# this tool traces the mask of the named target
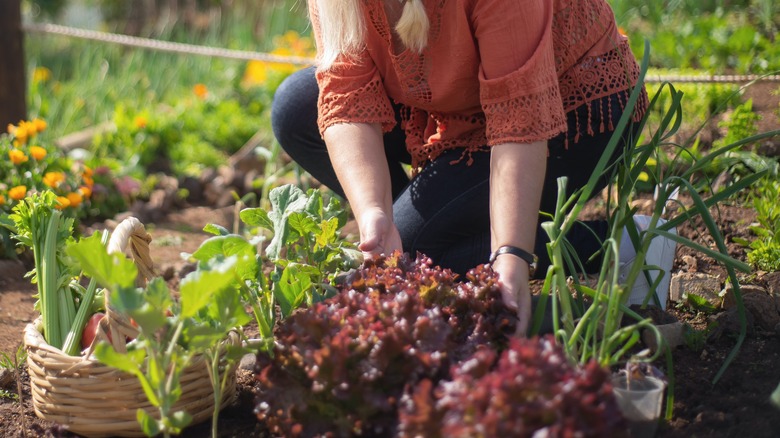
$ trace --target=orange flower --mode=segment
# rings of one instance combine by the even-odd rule
[[[38,133],[44,131],[47,127],[47,123],[44,119],[36,118],[31,122],[35,127]]]
[[[92,193],[92,189],[90,187],[86,186],[81,186],[78,190],[81,195],[85,198],[90,198]]]
[[[148,122],[146,118],[147,117],[141,116],[139,115],[134,118],[134,124],[136,128],[141,129],[146,128]]]
[[[85,174],[83,175],[82,176],[82,180],[85,185],[91,188],[93,185],[94,187],[94,181],[92,177]]]
[[[6,202],[4,195],[0,194],[0,206],[4,205]]]
[[[11,135],[13,135],[16,128],[13,124],[9,123],[7,126],[7,133]]]
[[[618,33],[623,36],[628,36],[626,30],[622,26],[618,26]]]
[[[207,87],[203,84],[199,83],[194,86],[193,90],[196,96],[202,99],[203,99],[207,96],[208,92]]]
[[[28,161],[28,157],[24,153],[24,152],[18,149],[11,149],[8,153],[10,160],[14,165],[18,165]]]
[[[26,195],[27,191],[27,187],[23,185],[19,185],[9,189],[8,194],[10,198],[17,201],[23,199]]]
[[[39,161],[43,160],[46,156],[47,155],[47,151],[43,147],[37,146],[31,146],[30,149],[30,154],[35,160]]]
[[[93,174],[93,170],[89,167],[85,165],[83,167],[83,175],[86,176],[91,177]]]
[[[12,134],[14,136],[14,140],[15,144],[26,144],[28,137],[28,133],[23,121],[20,124],[14,127]]]
[[[67,198],[70,206],[75,208],[79,206],[83,201],[83,197],[80,193],[74,192],[72,192],[67,194]]]
[[[62,210],[70,206],[70,200],[66,197],[62,196],[58,196],[57,198],[57,202],[58,204],[54,207],[58,209],[58,210]]]
[[[48,172],[44,174],[43,183],[47,186],[51,188],[55,188],[59,186],[65,179],[65,174],[62,172]]]

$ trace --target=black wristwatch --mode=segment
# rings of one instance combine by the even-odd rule
[[[537,265],[538,258],[537,256],[522,249],[521,248],[509,245],[503,245],[490,255],[489,262],[491,265],[499,255],[506,254],[510,254],[520,258],[528,263],[529,267],[529,275],[533,276],[535,270]]]

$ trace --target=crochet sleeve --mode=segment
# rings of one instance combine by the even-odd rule
[[[527,143],[549,139],[566,130],[566,120],[556,73],[552,30],[553,2],[549,0],[476,0],[473,16],[473,23],[480,53],[480,100],[486,119],[486,135],[489,146],[509,142]]]
[[[396,123],[394,112],[383,85],[380,75],[367,50],[364,49],[361,53],[349,57],[343,56],[336,60],[332,67],[326,71],[317,69],[316,76],[319,88],[318,105],[318,126],[321,136],[329,126],[341,123],[380,123],[384,132],[390,131]],[[316,2],[310,1],[310,15],[317,46],[321,46],[320,25],[316,8]]]

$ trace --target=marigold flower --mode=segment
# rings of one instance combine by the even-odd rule
[[[38,146],[33,146],[31,147],[30,148],[30,154],[35,160],[40,161],[42,160],[46,157],[47,153],[46,149],[42,147]]]
[[[9,197],[14,200],[18,201],[25,198],[27,191],[27,187],[24,185],[20,185],[18,186],[12,187],[8,192]]]
[[[85,174],[83,175],[82,176],[82,180],[85,185],[89,187],[93,187],[94,185],[94,181],[92,177]]]
[[[23,163],[28,161],[28,157],[26,156],[24,152],[18,149],[11,149],[8,153],[10,161],[15,165],[19,165]]]
[[[26,125],[22,124],[25,123],[21,121],[19,125],[13,127],[12,135],[14,136],[14,141],[15,145],[17,144],[21,145],[26,143],[29,136]]]
[[[0,206],[4,205],[6,202],[4,195],[0,194]]]
[[[31,138],[38,134],[38,126],[34,123],[31,121],[25,121],[24,124],[27,130],[29,138],[30,137]]]
[[[81,186],[78,190],[84,198],[90,198],[92,194],[92,188],[87,186]]]
[[[35,127],[37,131],[37,132],[41,132],[45,130],[48,126],[46,121],[42,119],[38,118],[36,118],[31,122]]]
[[[55,188],[59,186],[66,178],[65,174],[62,172],[46,172],[43,177],[43,183],[47,186],[51,188]]]
[[[83,196],[79,193],[75,192],[71,192],[66,195],[66,196],[69,202],[69,206],[76,208],[77,207],[83,202]]]
[[[203,99],[207,96],[208,92],[206,85],[199,83],[194,86],[193,90],[196,96],[202,99]]]
[[[93,170],[89,167],[85,165],[84,164],[82,174],[86,176],[91,177],[93,174]]]
[[[16,128],[13,124],[9,123],[7,126],[7,133],[11,135],[13,135]]]
[[[70,200],[66,197],[62,196],[58,196],[57,199],[57,205],[54,206],[59,210],[62,210],[70,206]]]

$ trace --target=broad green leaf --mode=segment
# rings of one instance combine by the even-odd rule
[[[144,362],[145,357],[145,353],[143,349],[135,350],[130,350],[123,354],[116,352],[113,347],[106,343],[98,343],[95,347],[95,355],[101,363],[126,373],[137,376],[141,374],[141,368]]]
[[[110,290],[117,287],[126,288],[133,287],[137,274],[137,269],[133,262],[121,254],[108,254],[106,247],[102,244],[99,234],[95,233],[90,237],[68,245],[65,252],[76,261],[87,276],[95,278],[98,283]]]
[[[279,280],[275,283],[273,291],[276,299],[279,304],[281,312],[283,317],[287,317],[304,302],[306,292],[310,290],[312,283],[308,274],[304,273],[298,264],[290,263],[284,270]]]
[[[318,232],[318,226],[314,219],[310,216],[303,212],[292,212],[288,217],[288,221],[289,227],[293,230],[300,236],[306,236],[312,233]],[[288,240],[285,244],[291,243]]]
[[[162,427],[160,422],[153,417],[144,410],[139,408],[137,411],[136,416],[137,420],[141,427],[145,435],[151,437],[159,435],[162,431]]]
[[[272,211],[268,213],[268,217],[273,224],[273,230],[274,236],[265,251],[272,260],[278,259],[283,246],[287,243],[290,231],[288,220],[289,215],[294,212],[300,212],[305,208],[307,200],[306,196],[301,190],[294,186],[290,185],[286,185],[273,189],[269,194],[269,199],[272,206]]]
[[[315,250],[327,247],[329,243],[333,242],[336,240],[338,229],[338,218],[331,218],[331,219],[321,222],[319,231],[315,235]]]
[[[311,216],[317,218],[321,218],[323,214],[323,201],[322,196],[320,191],[316,189],[310,189],[307,193],[308,199],[304,210]]]
[[[217,236],[222,236],[229,235],[230,231],[226,228],[216,224],[210,223],[203,227],[203,231]]]
[[[240,236],[235,235],[212,237],[203,242],[193,255],[194,258],[202,263],[213,262],[222,258],[227,258],[231,256],[237,256],[236,274],[243,280],[252,280],[256,279],[259,267],[257,260],[257,250],[255,246]]]
[[[348,214],[346,210],[342,208],[340,201],[336,197],[331,197],[326,208],[324,209],[324,213],[322,218],[328,220],[334,217],[338,219],[338,224],[340,228],[344,227],[348,219]]]
[[[181,316],[184,318],[194,317],[201,309],[209,304],[215,291],[220,290],[229,286],[235,281],[235,267],[237,259],[236,256],[232,256],[215,264],[208,266],[209,270],[197,270],[187,275],[181,282],[180,288],[181,300]]]
[[[215,305],[209,306],[207,314],[213,323],[222,328],[224,333],[233,328],[246,325],[251,319],[244,309],[239,293],[235,290],[231,288],[226,288],[216,292],[213,300]]]
[[[109,290],[109,299],[111,306],[115,308],[119,313],[131,314],[147,304],[145,300],[144,292],[141,288],[128,288]]]
[[[257,227],[261,227],[268,230],[273,231],[273,222],[269,219],[268,214],[263,208],[248,208],[242,210],[239,214],[240,219],[247,225]]]
[[[223,330],[219,327],[215,327],[204,325],[194,325],[187,328],[185,335],[188,349],[192,351],[202,352],[216,345],[224,338],[225,330]]]

